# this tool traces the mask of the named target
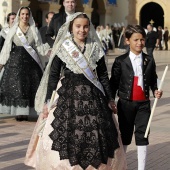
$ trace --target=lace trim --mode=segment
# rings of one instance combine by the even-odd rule
[[[31,105],[29,100],[20,99],[18,100],[14,99],[10,99],[4,98],[1,96],[0,97],[0,101],[1,105],[11,106],[18,107],[18,106],[21,107],[28,107],[26,106],[33,107],[34,106],[34,102],[33,101]]]
[[[99,59],[103,57],[101,54],[103,54],[102,50],[101,52],[99,47],[98,49],[97,43],[93,43],[93,46],[92,44],[91,46],[92,43],[88,42],[88,40],[86,46],[86,50],[84,54],[84,55],[88,61],[89,63],[89,64],[93,70],[95,70],[97,66],[96,62],[100,60]],[[61,47],[57,54],[60,59],[65,63],[66,63],[66,67],[72,71],[77,74],[81,74],[83,73],[81,69],[79,69],[79,68],[71,58],[65,50],[63,46],[61,46]]]

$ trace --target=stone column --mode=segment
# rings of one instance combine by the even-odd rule
[[[39,7],[43,10],[41,11],[45,10],[52,11],[56,13],[59,13],[59,10],[61,7],[62,6],[57,3],[51,2],[50,3],[46,4],[48,3],[43,3],[39,4]]]
[[[91,20],[91,14],[93,10],[93,8],[92,8],[87,4],[83,4],[83,8],[84,8],[83,12],[87,14],[87,15]]]
[[[30,5],[30,1],[28,0],[20,0],[20,7],[24,6],[25,7],[29,6]]]
[[[101,11],[103,16],[104,14],[105,16],[105,18],[104,25],[108,24],[112,25],[113,24],[113,20],[112,15],[113,17],[113,12],[114,8],[113,5],[109,5],[109,3],[106,7],[106,13],[103,12],[105,11]]]

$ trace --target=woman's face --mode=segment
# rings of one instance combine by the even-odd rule
[[[22,9],[20,12],[20,17],[19,15],[20,21],[20,22],[24,23],[28,23],[29,21],[30,16],[29,11],[28,9]]]
[[[9,25],[11,26],[13,23],[15,19],[16,15],[11,15],[9,18]]]
[[[80,41],[85,41],[85,40],[88,35],[90,28],[89,24],[89,20],[86,18],[76,18],[73,23],[72,30],[73,36],[74,34],[74,39]]]

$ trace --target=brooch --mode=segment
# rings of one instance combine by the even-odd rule
[[[147,58],[145,58],[144,65],[148,64],[147,63]]]
[[[22,33],[18,33],[18,36],[22,36]]]
[[[65,45],[69,46],[69,42],[67,41],[66,40]]]
[[[72,57],[77,58],[79,56],[79,52],[75,50],[72,52]]]

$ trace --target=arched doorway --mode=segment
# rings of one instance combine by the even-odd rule
[[[145,28],[146,28],[146,27],[150,22],[152,20],[154,21],[153,26],[157,28],[159,26],[165,27],[164,26],[164,12],[162,8],[159,4],[152,2],[145,4],[142,8],[140,14],[140,25]]]

